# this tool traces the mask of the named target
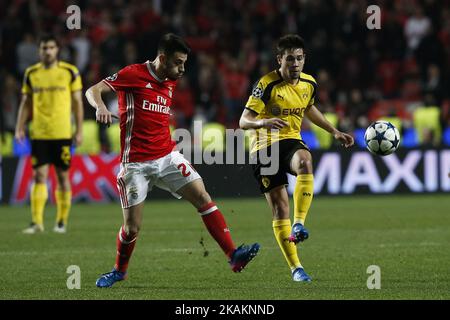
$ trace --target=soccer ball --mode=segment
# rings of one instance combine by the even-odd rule
[[[373,154],[384,156],[391,154],[398,148],[400,141],[400,136],[399,132],[396,127],[389,122],[380,120],[373,123],[366,129],[364,138],[368,150]]]

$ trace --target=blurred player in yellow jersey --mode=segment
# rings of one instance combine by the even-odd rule
[[[76,67],[68,63],[58,60],[59,45],[56,38],[49,35],[41,38],[39,44],[40,62],[27,68],[25,72],[22,89],[22,98],[19,110],[15,135],[20,143],[25,137],[26,122],[32,114],[32,121],[30,134],[32,149],[33,181],[30,198],[31,204],[32,222],[29,228],[25,229],[23,233],[32,234],[44,231],[43,216],[48,194],[46,183],[50,164],[54,164],[57,174],[58,186],[55,192],[57,214],[54,232],[65,233],[71,204],[71,189],[69,177],[69,170],[71,158],[70,149],[73,141],[78,146],[82,141],[82,126],[83,116],[82,85],[81,78]],[[76,126],[75,133],[72,134],[71,117],[73,111]]]
[[[306,217],[313,198],[313,175],[312,158],[309,149],[301,139],[301,127],[302,121],[305,116],[312,122],[330,133],[347,148],[353,145],[354,141],[352,136],[339,131],[329,123],[315,105],[315,97],[317,85],[313,77],[302,72],[305,61],[304,42],[302,38],[296,35],[287,35],[279,39],[277,46],[277,60],[280,68],[263,76],[256,84],[241,116],[240,125],[241,129],[257,129],[252,136],[252,144],[251,155],[258,160],[253,167],[255,177],[260,185],[260,190],[265,196],[273,214],[273,228],[275,237],[288,264],[294,281],[311,281],[300,262],[297,252],[296,244],[307,239],[309,234],[304,226]],[[295,189],[293,197],[294,205],[294,222],[291,228],[289,201],[286,185],[288,185],[287,172],[297,176]],[[262,169],[269,166],[260,160],[263,152],[278,160],[279,168],[276,174],[266,175]]]

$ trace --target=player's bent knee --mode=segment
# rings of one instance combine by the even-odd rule
[[[125,234],[126,232],[127,237],[136,237],[138,234],[140,230],[140,226],[136,225],[125,225],[124,228]]]
[[[313,168],[312,159],[304,158],[303,157],[300,161],[299,166],[296,168],[294,168],[297,175],[302,174],[312,174],[313,172]]]
[[[308,173],[308,174],[313,172],[313,164],[311,159],[306,159],[305,161],[304,159],[303,170],[304,172],[302,173]]]
[[[200,208],[208,204],[212,201],[210,196],[206,191],[199,193],[199,194],[197,198],[197,202],[196,206],[199,208]]]

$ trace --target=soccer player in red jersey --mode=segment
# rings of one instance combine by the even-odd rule
[[[115,282],[125,279],[129,260],[133,251],[142,221],[144,201],[148,192],[155,186],[168,191],[178,198],[183,197],[193,204],[200,214],[209,232],[225,253],[234,272],[241,271],[259,250],[259,244],[235,247],[225,220],[222,214],[207,192],[200,176],[180,152],[174,150],[176,145],[171,138],[169,127],[170,110],[173,92],[179,79],[185,73],[185,65],[190,49],[183,39],[173,34],[165,34],[159,42],[157,57],[152,61],[127,66],[115,74],[90,87],[86,93],[86,98],[96,110],[96,118],[99,123],[111,124],[113,115],[106,107],[100,94],[114,90],[118,96],[121,139],[121,169],[117,178],[117,185],[123,210],[124,223],[120,229],[117,238],[117,253],[115,266],[111,272],[103,274],[96,282],[97,287],[111,287]]]

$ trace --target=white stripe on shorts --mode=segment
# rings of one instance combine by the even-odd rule
[[[129,207],[128,202],[127,193],[125,184],[123,180],[123,177],[126,172],[126,168],[123,167],[120,172],[117,178],[117,186],[119,191],[122,208],[127,208]]]

